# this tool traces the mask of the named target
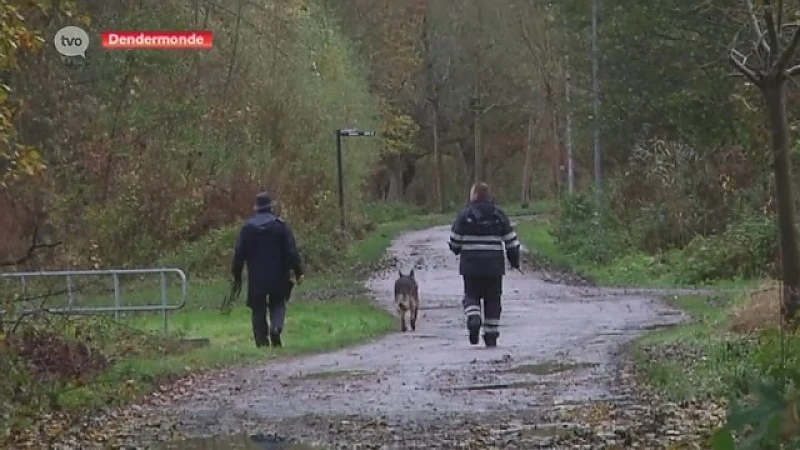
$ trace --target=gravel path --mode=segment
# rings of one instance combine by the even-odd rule
[[[680,322],[683,316],[650,295],[622,290],[560,285],[548,282],[534,272],[510,272],[505,279],[503,312],[499,347],[492,349],[469,345],[460,306],[461,280],[457,273],[458,259],[447,249],[449,227],[437,227],[406,234],[394,241],[388,253],[397,266],[373,277],[367,285],[380,303],[393,310],[391,292],[398,268],[416,270],[423,305],[416,332],[396,333],[370,343],[332,353],[278,361],[199,376],[165,396],[152,398],[136,410],[175,421],[167,428],[191,435],[216,435],[240,432],[275,432],[296,438],[311,439],[338,448],[353,448],[353,442],[362,442],[362,448],[527,448],[519,443],[546,437],[553,449],[555,432],[523,432],[533,427],[550,430],[570,405],[585,406],[599,401],[626,406],[635,401],[618,388],[621,351],[626,343],[643,331]],[[154,425],[154,435],[163,437],[165,427]],[[140,439],[147,434],[137,430]]]

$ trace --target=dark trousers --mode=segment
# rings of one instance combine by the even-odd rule
[[[250,299],[251,316],[253,333],[256,344],[260,346],[265,345],[269,345],[268,334],[272,336],[280,336],[283,329],[286,311],[286,298],[281,296],[272,296],[262,295]],[[269,321],[266,315],[269,314]]]
[[[481,316],[481,306],[483,306],[483,327],[484,335],[493,336],[499,336],[499,323],[502,310],[501,302],[502,290],[502,276],[481,277],[469,276],[464,276],[464,294],[463,305],[465,314],[469,319],[469,316]]]

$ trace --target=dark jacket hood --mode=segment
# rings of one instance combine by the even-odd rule
[[[259,233],[265,232],[269,232],[276,227],[279,223],[279,218],[270,212],[259,212],[251,217],[248,221],[248,225],[249,224],[257,229]]]
[[[475,216],[476,218],[480,219],[481,217],[490,216],[494,214],[496,208],[494,202],[490,201],[477,201],[469,203],[469,208]]]

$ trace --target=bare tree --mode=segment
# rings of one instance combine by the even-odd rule
[[[591,20],[592,72],[592,92],[593,114],[593,132],[594,154],[595,196],[596,204],[599,209],[602,193],[603,182],[602,171],[602,153],[600,129],[600,96],[599,73],[599,64],[600,56],[598,42],[598,18],[599,0],[592,0],[591,9]]]
[[[729,57],[734,68],[760,90],[765,101],[768,125],[770,130],[773,156],[780,247],[782,280],[784,286],[782,304],[782,315],[784,323],[796,328],[797,324],[796,318],[800,303],[800,255],[795,224],[795,208],[792,182],[789,135],[786,111],[786,81],[800,72],[800,65],[789,66],[800,42],[800,22],[784,23],[787,12],[783,0],[764,0],[761,10],[755,9],[751,0],[743,0],[753,36],[747,43],[737,34],[732,43]],[[800,5],[794,8],[794,17],[800,13]]]
[[[538,82],[544,97],[544,112],[547,116],[543,128],[548,132],[552,150],[548,150],[551,166],[554,195],[559,195],[561,188],[561,169],[562,149],[559,143],[560,131],[559,106],[557,98],[557,84],[562,72],[559,50],[554,33],[550,5],[538,4],[534,3],[529,5],[525,3],[525,8],[530,8],[524,15],[520,14],[517,18],[519,35],[538,74]],[[522,204],[530,203],[529,197],[531,178],[529,172],[532,168],[526,164],[523,168]],[[530,23],[531,15],[537,17],[536,22]],[[526,162],[531,159],[533,155],[526,155]],[[532,91],[531,108],[535,102]]]
[[[437,209],[441,212],[445,212],[445,197],[443,167],[439,134],[439,122],[441,103],[441,93],[446,86],[451,74],[452,56],[449,56],[441,74],[437,75],[436,66],[436,58],[434,54],[434,27],[430,22],[429,15],[432,13],[428,10],[423,23],[422,45],[426,56],[425,69],[425,76],[428,93],[427,100],[431,107],[431,124],[433,137],[434,171]]]

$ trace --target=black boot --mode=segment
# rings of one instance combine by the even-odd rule
[[[272,347],[276,347],[277,348],[282,347],[282,343],[280,335],[270,335],[270,340]]]
[[[469,315],[467,321],[467,328],[469,332],[469,340],[470,344],[475,345],[479,344],[479,339],[481,324],[481,318],[476,315]]]
[[[499,336],[499,333],[485,333],[483,337],[485,345],[485,346],[490,348],[492,347],[496,347],[497,345],[497,340]]]

